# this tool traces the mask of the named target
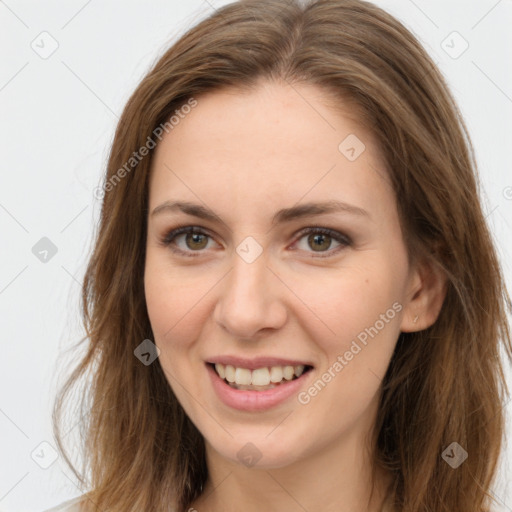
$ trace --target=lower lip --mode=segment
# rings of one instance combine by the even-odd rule
[[[287,381],[271,389],[260,391],[256,391],[240,390],[233,388],[222,379],[219,376],[210,364],[206,364],[209,373],[213,387],[221,401],[226,405],[232,408],[245,411],[263,411],[269,409],[282,403],[292,396],[297,394],[311,371],[304,373],[298,378],[291,381]]]

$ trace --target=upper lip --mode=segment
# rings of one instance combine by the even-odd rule
[[[276,357],[269,357],[263,356],[250,359],[246,358],[228,355],[223,356],[218,356],[207,359],[207,363],[229,365],[236,367],[254,370],[259,368],[277,366],[297,366],[301,365],[308,366],[312,366],[311,363],[301,360],[295,360]]]

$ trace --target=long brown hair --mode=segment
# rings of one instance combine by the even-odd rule
[[[448,280],[446,296],[438,320],[427,330],[401,334],[383,383],[377,426],[379,434],[375,465],[390,471],[394,479],[389,498],[397,511],[472,512],[487,510],[504,434],[503,402],[508,391],[500,358],[500,344],[512,360],[512,344],[505,311],[510,302],[491,236],[482,212],[476,164],[467,129],[441,74],[414,36],[396,19],[370,3],[359,0],[247,0],[224,6],[187,32],[158,60],[128,101],[117,128],[108,162],[100,222],[83,284],[81,307],[87,342],[85,355],[60,391],[54,410],[54,429],[60,450],[84,486],[91,487],[86,497],[102,511],[137,511],[184,510],[200,494],[207,475],[203,439],[173,395],[158,360],[146,367],[133,353],[144,339],[153,339],[145,302],[143,282],[151,153],[126,167],[135,152],[190,99],[229,86],[252,88],[264,79],[316,85],[341,105],[349,101],[357,111],[358,118],[378,141],[395,190],[402,229],[410,258],[426,257],[445,272]],[[80,379],[88,376],[81,423],[83,467],[78,471],[64,450],[61,426],[63,406]],[[470,455],[455,471],[441,455],[455,441]]]

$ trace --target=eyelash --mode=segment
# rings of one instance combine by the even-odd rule
[[[200,228],[196,226],[180,226],[170,231],[161,238],[160,242],[163,246],[168,247],[175,253],[188,257],[199,257],[203,251],[202,250],[194,251],[184,251],[171,245],[175,238],[182,234],[200,234],[212,238],[209,234],[205,232]],[[324,251],[329,254],[326,256],[313,255],[314,258],[325,258],[330,257],[347,247],[352,245],[351,239],[345,235],[332,229],[320,227],[308,227],[301,230],[297,235],[296,241],[298,241],[306,235],[313,234],[311,233],[318,234],[327,235],[342,245],[333,250]]]

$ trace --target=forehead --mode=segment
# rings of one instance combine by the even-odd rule
[[[301,200],[330,199],[359,201],[369,207],[373,202],[389,200],[390,189],[377,146],[371,134],[362,128],[352,112],[343,115],[343,105],[336,109],[332,108],[332,98],[314,86],[264,83],[253,90],[224,89],[196,97],[197,105],[158,143],[152,164],[150,187],[150,209],[168,198],[172,191],[191,200],[203,199],[207,202],[224,201],[224,206],[238,202],[254,205],[255,211],[273,202],[284,207]]]

